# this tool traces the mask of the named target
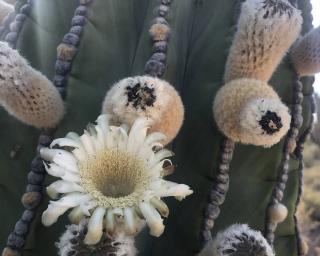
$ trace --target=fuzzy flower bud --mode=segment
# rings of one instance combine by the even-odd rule
[[[286,0],[246,0],[242,6],[240,17],[238,23],[238,27],[230,51],[226,65],[225,78],[225,82],[244,77],[253,78],[267,82],[291,45],[292,45],[299,35],[301,30],[302,18],[299,10],[294,7]]]
[[[234,80],[222,87],[216,95],[213,106],[214,117],[217,125],[221,132],[226,136],[236,142],[240,142],[244,144],[250,144],[258,146],[270,147],[279,142],[282,137],[286,134],[289,128],[291,118],[289,114],[288,109],[281,101],[279,97],[272,87],[264,82],[252,79],[243,78],[243,79]]]
[[[162,141],[163,144],[167,144],[175,138],[179,131],[183,122],[184,116],[184,108],[180,97],[176,90],[171,85],[165,81],[160,79],[147,76],[138,76],[123,79],[117,83],[108,91],[103,104],[102,112],[111,115],[113,124],[117,125],[123,123],[131,126],[138,117],[144,117],[148,119],[150,126],[149,133],[156,132],[162,132],[167,138]]]
[[[0,104],[13,116],[25,123],[40,128],[50,128],[55,127],[62,118],[64,114],[64,104],[57,90],[47,78],[39,72],[33,69],[21,55],[15,50],[9,47],[6,43],[0,42]]]
[[[296,43],[292,49],[291,53],[292,61],[297,72],[301,76],[313,75],[320,72],[320,27],[312,30]]]

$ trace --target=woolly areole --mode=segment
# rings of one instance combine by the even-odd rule
[[[288,109],[281,101],[279,97],[272,87],[264,82],[252,79],[242,78],[243,79],[234,80],[222,87],[218,92],[214,101],[213,107],[214,117],[218,127],[222,133],[236,142],[240,142],[246,144],[251,144],[259,146],[269,147],[279,142],[282,137],[286,134],[289,128],[291,118],[289,114]]]
[[[170,28],[165,24],[157,23],[152,25],[149,31],[151,37],[156,41],[161,41],[166,40],[169,36],[170,32]]]
[[[277,223],[275,224],[281,223],[286,219],[288,214],[288,210],[287,207],[280,203],[276,203],[278,204],[271,205],[268,210],[270,218],[270,221],[273,223]]]

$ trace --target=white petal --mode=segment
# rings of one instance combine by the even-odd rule
[[[187,196],[192,194],[193,192],[190,188],[190,187],[184,184],[178,184],[173,182],[165,181],[163,188],[161,190],[157,191],[157,195],[161,197],[166,197],[173,196],[177,198],[175,199],[181,200],[185,198]]]
[[[73,140],[81,143],[80,137],[77,133],[73,132],[69,132],[65,137],[70,139],[74,139]]]
[[[54,157],[60,152],[64,152],[66,150],[58,149],[53,149],[45,148],[41,148],[40,150],[40,154],[43,160],[44,159],[46,161],[52,162]]]
[[[85,149],[83,144],[80,139],[80,137],[77,133],[71,132],[69,132],[66,136],[66,138],[73,140],[80,145],[82,146],[78,148],[72,151],[72,152],[76,158],[80,161],[85,161],[88,157],[88,155]]]
[[[121,127],[117,127],[117,129],[115,131],[117,138],[116,137],[117,146],[118,150],[123,151],[125,151],[127,147],[128,140],[128,136],[126,131],[122,128]]]
[[[142,213],[145,218],[148,225],[150,229],[150,234],[154,236],[158,237],[163,233],[164,229],[163,221],[160,215],[149,203],[143,202],[139,204],[139,207]]]
[[[42,217],[42,223],[46,226],[50,226],[56,222],[59,216],[60,216],[65,213],[68,209],[73,208],[70,206],[62,206],[64,205],[57,204],[54,202],[50,202],[46,211],[43,212]]]
[[[42,148],[40,151],[41,156],[44,160],[56,163],[57,164],[66,169],[70,170],[74,172],[78,172],[77,161],[72,153],[69,152],[64,150],[58,149],[54,149]]]
[[[135,206],[134,211],[135,209],[135,212],[138,217],[139,218],[143,220],[144,220],[144,217],[139,207],[140,206]]]
[[[62,180],[58,180],[47,187],[47,191],[48,195],[54,198],[60,194],[75,192],[84,192],[84,189],[80,186],[72,182]]]
[[[56,204],[60,204],[58,205],[64,206],[75,207],[86,201],[90,200],[91,199],[89,195],[84,194],[75,192],[76,193],[65,194],[67,195],[63,196],[60,200],[53,202]]]
[[[45,163],[45,168],[48,174],[55,177],[58,177],[64,180],[72,182],[80,182],[80,177],[78,173],[74,173],[59,166],[53,163],[51,164],[48,165],[48,167]]]
[[[129,126],[126,124],[121,124],[120,128],[121,126],[122,130],[123,128],[125,132],[128,133],[129,130]]]
[[[96,136],[97,132],[96,133],[95,125],[91,123],[88,123],[85,131],[91,136],[89,137],[93,137]]]
[[[49,187],[47,187],[46,190],[48,196],[52,199],[57,199],[59,197],[59,193],[53,189],[52,189]]]
[[[77,183],[80,183],[81,180],[79,174],[71,172],[65,172],[65,174],[61,177],[63,180]]]
[[[114,208],[113,211],[114,215],[118,218],[120,219],[123,218],[124,214],[122,209],[120,208]]]
[[[133,210],[130,208],[125,208],[124,211],[124,215],[125,225],[127,233],[127,234],[132,235],[137,232],[136,227],[135,219]]]
[[[167,159],[164,160],[158,163],[151,168],[152,173],[156,173],[155,174],[160,176],[163,172],[163,167],[165,162],[169,162],[170,165],[172,165],[172,164],[171,160]]]
[[[48,174],[55,177],[62,177],[64,174],[65,176],[66,170],[59,166],[55,164],[52,164],[54,163],[48,165],[44,163],[45,168]]]
[[[110,125],[109,130],[108,134],[105,137],[105,141],[106,147],[110,149],[112,148],[116,148],[117,146],[117,142],[116,137],[117,139],[117,133],[115,132],[116,128],[117,128],[119,127],[111,126]]]
[[[127,150],[132,153],[138,153],[145,140],[146,135],[147,133],[148,125],[148,121],[144,118],[138,118],[133,124],[130,131],[128,138]]]
[[[81,162],[82,161],[83,161],[87,160],[88,156],[88,154],[87,154],[85,149],[83,148],[77,148],[72,151],[72,152],[77,160]]]
[[[74,208],[68,215],[68,217],[71,222],[71,223],[75,224],[79,224],[82,219],[83,219],[84,215],[82,209],[81,210],[80,206],[78,206]]]
[[[80,207],[82,211],[86,216],[90,216],[91,215],[90,210],[91,210],[97,206],[97,204],[95,200],[90,200],[92,201],[86,201],[80,204]]]
[[[84,133],[80,138],[88,155],[93,156],[95,153],[94,143],[90,135],[87,131],[84,131]]]
[[[103,131],[100,126],[96,126],[95,128],[97,132],[96,143],[96,148],[97,150],[101,150],[105,148],[105,137]]]
[[[68,138],[59,138],[54,140],[53,140],[51,144],[50,143],[50,148],[52,148],[56,145],[61,146],[59,147],[63,147],[68,146],[66,147],[71,147],[78,148],[83,146],[78,142],[72,139]]]
[[[96,121],[99,126],[100,126],[106,136],[109,132],[109,125],[110,115],[106,114],[103,114],[98,117]]]
[[[53,158],[53,163],[57,164],[59,166],[63,167],[63,168],[68,170],[74,173],[78,173],[79,171],[76,161],[77,161],[74,157],[73,159],[69,158],[69,159],[65,157],[58,155]]]
[[[154,152],[152,148],[150,147],[148,147],[142,146],[137,154],[137,156],[141,158],[141,159],[145,159],[145,163],[148,164],[149,159],[152,159],[153,158],[155,153]]]
[[[108,234],[112,236],[112,235],[115,230],[115,221],[114,214],[112,209],[110,209],[107,211],[106,218],[106,229]]]
[[[152,168],[153,167],[157,164],[162,160],[172,156],[174,155],[172,151],[165,149],[163,149],[155,153],[153,158],[150,161],[148,165],[148,166]]]
[[[159,142],[162,140],[166,138],[166,137],[164,134],[157,132],[150,134],[146,137],[145,141],[140,149],[137,155],[144,159],[151,159],[154,155],[155,154],[153,148],[156,146],[160,148],[163,148],[163,145]]]
[[[95,150],[95,152],[99,152],[100,150],[104,149],[105,145],[105,143],[102,129],[97,125],[95,126],[91,124],[88,126],[89,132],[88,130],[92,142]],[[99,129],[99,133],[98,135],[98,131]]]
[[[159,179],[157,179],[153,181],[150,185],[150,189],[153,191],[157,191],[161,189],[163,185],[164,180],[161,178]]]
[[[103,220],[106,210],[106,209],[102,207],[98,207],[94,212],[91,217],[88,224],[88,232],[84,240],[85,243],[89,245],[93,245],[98,243],[100,240],[102,236],[103,232]]]
[[[165,202],[162,201],[162,200],[155,197],[150,200],[151,205],[158,210],[163,217],[168,217],[169,213],[169,209]]]
[[[168,137],[162,133],[158,132],[156,132],[149,134],[146,138],[144,144],[144,146],[153,147],[155,145],[157,145],[160,143],[160,145],[162,145],[160,142],[164,140]]]

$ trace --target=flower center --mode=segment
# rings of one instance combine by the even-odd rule
[[[86,191],[97,200],[98,205],[105,207],[124,207],[133,206],[138,201],[149,182],[148,173],[143,161],[133,156],[127,152],[106,149],[99,153],[79,165],[81,182]]]

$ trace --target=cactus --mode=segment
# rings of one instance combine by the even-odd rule
[[[234,32],[236,4],[234,0],[187,0],[181,1],[177,0],[172,3],[170,18],[170,40],[167,59],[168,65],[164,78],[180,93],[185,109],[185,119],[181,130],[172,147],[176,155],[175,162],[177,169],[170,179],[179,183],[189,184],[195,193],[179,204],[167,200],[170,210],[164,234],[159,238],[151,238],[143,231],[137,240],[139,255],[191,256],[200,251],[199,232],[207,195],[215,175],[221,134],[212,122],[212,101],[217,91],[223,84],[224,67]],[[81,132],[89,121],[93,121],[100,114],[104,97],[108,89],[119,80],[128,76],[143,75],[145,65],[153,50],[149,39],[150,33],[165,33],[160,36],[168,36],[169,31],[161,29],[149,31],[157,0],[111,0],[109,1],[93,1],[89,7],[80,45],[73,63],[68,81],[65,118],[58,129],[56,136],[63,137],[69,131]],[[269,149],[237,144],[231,166],[231,176],[229,192],[213,230],[214,234],[235,223],[248,223],[251,228],[262,231],[264,226],[264,216],[277,174],[281,156],[283,141]],[[4,206],[0,212],[1,219],[5,222],[0,233],[0,247],[4,248],[7,239],[22,211],[20,199],[25,190],[29,165],[35,154],[39,131],[16,120],[0,109],[0,136],[1,142],[0,167],[0,201]],[[34,5],[18,36],[17,47],[31,65],[53,81],[56,62],[57,48],[70,28],[74,12],[78,5],[79,0],[35,0]],[[288,184],[283,203],[288,209],[288,217],[279,227],[276,234],[275,247],[277,256],[297,255],[293,214],[297,193],[296,160],[290,160],[290,168]],[[44,228],[39,217],[48,204],[46,198],[42,203],[35,218],[23,255],[57,255],[55,244],[68,222],[67,217],[49,229]],[[269,83],[279,95],[285,104],[291,105],[292,83],[292,71],[288,59],[285,58]],[[305,123],[302,128],[303,132],[310,117],[310,95],[312,91],[312,77],[303,79],[305,96],[303,108]],[[302,33],[306,33],[310,28],[310,0],[299,0],[298,5],[305,19]],[[28,1],[20,0],[16,6],[17,10]],[[0,37],[4,40],[8,27]],[[48,178],[44,184],[50,184],[52,179]]]

